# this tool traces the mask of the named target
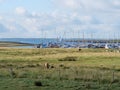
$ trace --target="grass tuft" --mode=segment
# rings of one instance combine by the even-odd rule
[[[77,57],[74,57],[70,56],[72,57],[66,57],[58,60],[61,61],[77,61]]]

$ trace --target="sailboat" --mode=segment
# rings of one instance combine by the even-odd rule
[[[108,44],[105,44],[105,49],[109,49]]]

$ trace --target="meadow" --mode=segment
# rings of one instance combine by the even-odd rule
[[[120,53],[117,52],[113,50],[97,49],[83,49],[79,52],[77,48],[72,49],[68,48],[69,49],[55,48],[35,49],[27,49],[7,48],[0,48],[0,90],[51,90],[120,90]],[[45,66],[45,63],[48,63],[48,67]]]

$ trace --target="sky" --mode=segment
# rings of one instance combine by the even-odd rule
[[[82,38],[84,32],[84,37],[89,38],[107,38],[105,39],[114,38],[119,38],[120,34],[119,35],[120,29],[120,0],[0,0],[0,38],[58,38],[56,37],[70,38],[74,37],[75,38]]]

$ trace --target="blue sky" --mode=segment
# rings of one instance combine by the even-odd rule
[[[63,37],[69,38],[73,37],[78,38],[82,38],[82,34],[85,33],[85,38],[90,38],[92,34],[94,38],[111,38],[109,37],[115,38],[119,38],[120,24],[120,0],[0,0],[0,38],[37,38],[46,37],[50,38]]]

